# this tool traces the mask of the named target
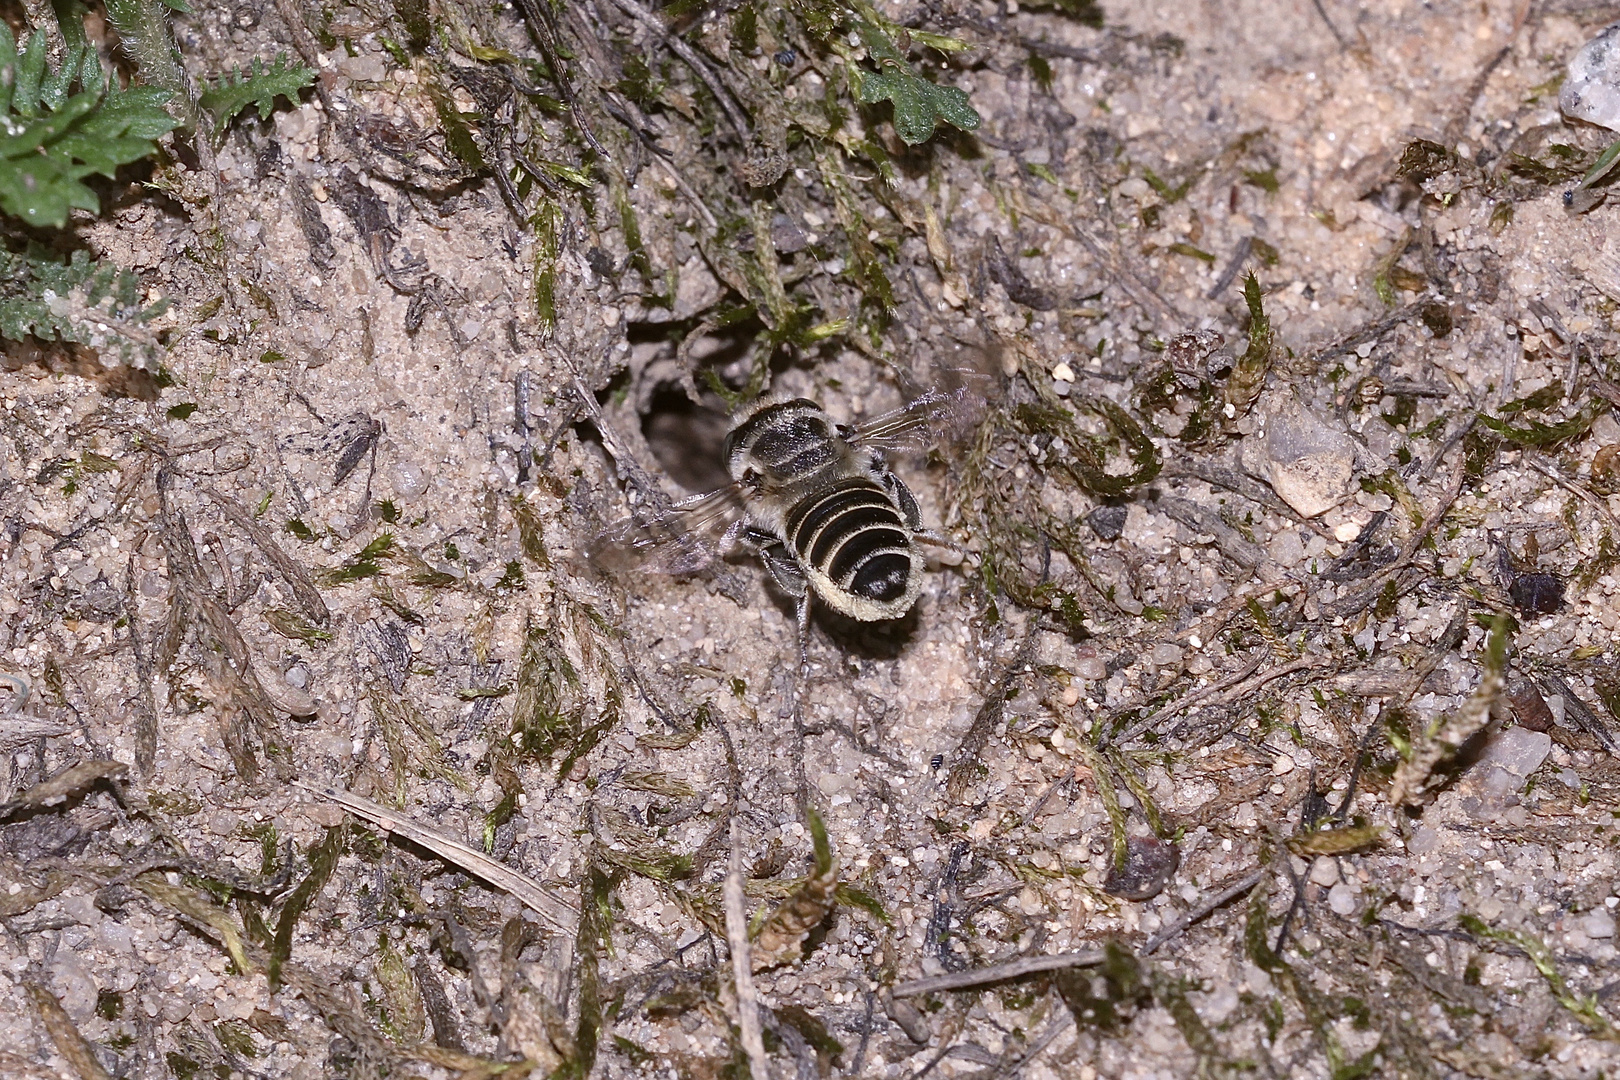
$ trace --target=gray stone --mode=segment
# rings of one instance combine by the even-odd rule
[[[1172,643],[1162,643],[1153,648],[1151,654],[1152,662],[1158,666],[1168,666],[1180,664],[1183,658],[1184,653],[1181,647]]]
[[[384,58],[381,54],[369,53],[343,59],[337,66],[339,73],[357,81],[370,82],[378,82],[385,78],[387,70]]]
[[[1463,802],[1466,812],[1478,819],[1497,819],[1511,823],[1523,816],[1523,809],[1515,805],[1517,792],[1522,789],[1527,778],[1545,761],[1552,747],[1551,736],[1516,726],[1501,731],[1492,736],[1465,782],[1466,789],[1473,794]]]
[[[409,498],[422,495],[428,489],[428,482],[421,467],[411,462],[400,461],[394,464],[392,469],[395,492],[401,496]]]
[[[1560,90],[1559,103],[1564,115],[1611,129],[1620,130],[1620,22],[1608,26],[1576,52],[1569,62],[1567,77]]]
[[[1356,442],[1343,431],[1329,425],[1297,401],[1290,400],[1268,418],[1264,443],[1264,472],[1277,494],[1303,517],[1315,517],[1340,502],[1347,495],[1354,473],[1357,451]]]
[[[1128,514],[1128,508],[1123,506],[1100,506],[1089,513],[1086,519],[1093,532],[1102,540],[1109,541],[1117,540],[1122,534]]]
[[[1108,674],[1105,661],[1098,656],[1078,657],[1074,666],[1074,673],[1078,678],[1090,681],[1099,681],[1106,678]]]
[[[52,987],[63,1009],[75,1022],[82,1023],[90,1019],[94,1014],[99,989],[85,964],[64,945],[50,964],[49,973]]]
[[[1478,763],[1482,769],[1499,768],[1521,782],[1542,765],[1550,752],[1552,744],[1550,735],[1520,727],[1512,727],[1499,732],[1489,741]]]
[[[1284,529],[1272,538],[1268,546],[1268,553],[1274,561],[1284,568],[1294,567],[1305,559],[1305,548],[1300,532],[1295,529]]]

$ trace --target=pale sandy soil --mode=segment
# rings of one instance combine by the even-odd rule
[[[557,331],[543,336],[532,301],[535,242],[486,178],[426,192],[362,170],[313,99],[229,138],[218,154],[217,218],[134,198],[83,235],[175,303],[161,400],[113,400],[77,376],[0,375],[0,665],[34,684],[26,715],[63,733],[9,741],[0,784],[14,794],[79,761],[123,762],[127,785],[10,813],[0,830],[0,1074],[73,1076],[27,989],[38,979],[113,1076],[449,1075],[456,1061],[394,1057],[393,1047],[434,1040],[432,987],[441,987],[466,1053],[555,1067],[576,1047],[582,996],[601,994],[596,1074],[719,1075],[733,1063],[732,997],[719,902],[732,797],[757,908],[808,872],[798,764],[846,882],[874,898],[886,917],[842,903],[807,959],[757,974],[777,1076],[1176,1077],[1243,1067],[1263,1076],[1600,1076],[1620,1068],[1611,1008],[1619,772],[1605,746],[1620,581],[1611,567],[1576,585],[1620,529],[1592,461],[1620,432],[1613,418],[1546,452],[1503,447],[1465,484],[1384,605],[1354,598],[1372,577],[1325,577],[1376,513],[1390,512],[1372,547],[1402,549],[1462,476],[1465,420],[1567,378],[1575,342],[1584,390],[1615,371],[1620,207],[1569,216],[1556,189],[1506,199],[1455,173],[1402,189],[1396,163],[1415,138],[1440,142],[1490,176],[1523,133],[1560,122],[1550,79],[1615,10],[1560,4],[1253,2],[1110,5],[1100,32],[1043,12],[946,5],[979,50],[947,77],[969,92],[985,123],[898,179],[898,197],[937,213],[946,258],[931,257],[921,223],[872,222],[897,242],[899,312],[882,346],[924,382],[958,342],[1009,341],[1031,388],[1068,366],[1063,393],[1102,395],[1131,407],[1165,340],[1201,328],[1244,348],[1242,280],[1210,295],[1248,238],[1279,349],[1264,390],[1218,450],[1194,450],[1161,433],[1164,475],[1132,496],[1117,540],[1078,526],[1105,599],[1057,552],[1048,571],[1080,597],[1088,639],[984,590],[957,449],[897,464],[931,521],[956,532],[967,553],[931,571],[915,617],[874,636],[817,624],[800,743],[789,715],[793,614],[746,560],[699,578],[597,574],[583,555],[593,533],[626,512],[621,465],[698,484],[714,472],[718,425],[670,409],[670,312],[640,300],[617,217],[605,196],[563,222]],[[342,856],[292,936],[288,986],[233,967],[220,924],[275,917],[286,891],[238,903],[197,869],[222,866],[255,883],[267,839],[294,846],[293,882],[343,813],[293,782],[344,787],[478,847],[512,766],[523,797],[491,839],[497,859],[572,899],[599,887],[611,942],[589,965],[556,925],[418,848],[351,827]],[[1508,681],[1536,680],[1555,722],[1543,736],[1498,704],[1480,763],[1406,809],[1393,806],[1385,724],[1396,704],[1417,733],[1476,693],[1492,612],[1516,614]],[[888,1004],[893,984],[1029,955],[1145,942],[1256,869],[1262,884],[1158,946],[1115,1028],[1080,1023],[1044,977]],[[1273,493],[1268,432],[1302,406],[1355,445],[1331,509],[1305,522]],[[707,309],[722,288],[688,238],[692,208],[649,166],[631,193],[654,264],[679,270],[674,318]],[[1151,798],[1181,853],[1169,887],[1143,902],[1107,893],[1111,833],[1098,770],[1137,781],[1116,787],[1135,836]],[[774,385],[854,419],[898,404],[907,392],[865,352],[826,350],[780,368]],[[329,54],[328,90],[352,114],[433,125],[431,106],[375,39]],[[277,632],[315,610],[220,500],[232,500],[310,572],[341,568],[386,532],[396,545],[375,576],[319,585],[330,641]],[[553,691],[592,741],[568,768],[498,752],[548,664]],[[213,13],[185,20],[183,37],[212,68],[291,47],[273,4],[246,30]],[[1305,858],[1285,848],[1312,793],[1382,833],[1349,855]],[[1516,609],[1499,569],[1499,540],[1522,562],[1533,535],[1538,567],[1569,582],[1566,604],[1550,615]],[[1030,446],[1007,443],[1004,481],[1078,522],[1099,502],[1041,474]],[[992,237],[1051,304],[1036,311],[986,274]],[[1204,691],[1106,759],[1081,741]],[[240,645],[192,606],[168,655],[163,631],[185,590],[212,592]],[[411,332],[413,298],[381,277],[377,251],[443,297]],[[1400,242],[1409,288],[1378,295],[1379,260]],[[635,856],[693,857],[695,876],[670,884]],[[357,230],[355,184],[387,211],[387,230]],[[1017,40],[1056,43],[1044,91]],[[581,422],[578,387],[602,394],[602,427]],[[1440,338],[1410,304],[1440,304],[1453,328]],[[300,215],[298,188],[330,235],[323,253]],[[522,514],[545,544],[544,562],[524,553]],[[1553,129],[1589,151],[1602,132]],[[823,206],[793,224],[812,233],[832,216]],[[1188,190],[1168,203],[1146,173]],[[1373,752],[1342,808],[1362,745]],[[818,1023],[841,1050],[806,1043]],[[506,12],[510,48],[531,49]],[[375,445],[339,480],[339,460]]]

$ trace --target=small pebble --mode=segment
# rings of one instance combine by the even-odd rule
[[[1297,402],[1292,402],[1269,418],[1263,448],[1267,459],[1265,467],[1269,482],[1278,495],[1303,517],[1313,517],[1324,512],[1342,500],[1348,492],[1355,469],[1357,443],[1338,427],[1331,425]]]
[[[1116,540],[1122,535],[1128,514],[1128,508],[1123,506],[1101,506],[1088,513],[1086,520],[1088,525],[1099,538],[1106,541]]]
[[[1329,888],[1328,897],[1328,903],[1331,910],[1336,914],[1347,917],[1353,914],[1356,909],[1356,895],[1347,884],[1341,882]]]
[[[1594,455],[1590,469],[1592,479],[1602,485],[1611,487],[1620,475],[1620,443],[1608,443],[1600,448]]]
[[[1508,590],[1513,603],[1522,611],[1529,614],[1554,614],[1563,606],[1564,586],[1556,576],[1548,573],[1520,574],[1514,579]]]
[[[1144,198],[1150,194],[1152,190],[1149,184],[1144,180],[1138,177],[1132,177],[1120,183],[1116,190],[1123,197],[1128,199],[1139,200]]]
[[[1076,677],[1090,681],[1099,681],[1107,677],[1107,668],[1103,659],[1094,656],[1078,658],[1073,670]]]
[[[395,492],[400,496],[409,498],[419,496],[427,490],[427,481],[423,470],[413,463],[404,461],[393,464],[392,471]]]
[[[1438,848],[1440,840],[1440,834],[1435,828],[1428,826],[1422,826],[1414,831],[1407,845],[1408,851],[1415,855],[1422,856],[1432,852]]]
[[[1292,529],[1284,529],[1273,536],[1268,545],[1268,552],[1273,560],[1286,569],[1300,564],[1305,558],[1305,549],[1303,540],[1299,531]]]
[[[916,1045],[925,1045],[930,1041],[931,1033],[926,1018],[908,999],[896,998],[885,992],[882,999],[886,1013],[907,1035]]]
[[[1103,887],[1105,892],[1128,900],[1145,901],[1159,894],[1171,880],[1179,866],[1180,852],[1174,843],[1149,837],[1130,837],[1127,842],[1126,866],[1122,871],[1111,866]]]
[[[1548,735],[1519,728],[1509,728],[1498,733],[1490,742],[1481,758],[1480,765],[1493,764],[1505,769],[1517,777],[1526,778],[1541,766],[1551,750],[1552,740]]]
[[[382,54],[363,54],[359,56],[347,57],[336,65],[339,73],[354,80],[366,82],[378,82],[386,77],[386,64]]]
[[[48,971],[51,986],[62,1008],[74,1021],[82,1023],[93,1017],[98,992],[98,988],[88,968],[78,957],[65,950],[59,950]]]
[[[1274,775],[1280,776],[1292,772],[1296,765],[1294,758],[1285,754],[1280,754],[1272,761],[1272,771]]]

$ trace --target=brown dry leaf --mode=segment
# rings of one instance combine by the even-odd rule
[[[112,1080],[96,1058],[90,1043],[85,1039],[57,999],[42,983],[28,978],[24,985],[46,1031],[58,1050],[82,1080]]]
[[[839,866],[831,853],[824,826],[817,814],[811,812],[810,823],[815,850],[815,869],[766,921],[754,943],[752,957],[754,970],[760,970],[790,961],[798,956],[805,937],[825,918],[835,905]]]
[[[26,884],[24,867],[19,863],[9,860],[0,860],[0,918],[9,918],[26,912],[61,893],[73,881],[70,874],[55,871],[45,874],[42,884]]]
[[[87,761],[70,766],[23,792],[17,798],[0,804],[0,820],[19,810],[46,807],[88,788],[101,779],[122,776],[126,767],[117,761]]]
[[[244,505],[210,487],[206,487],[202,490],[220,509],[229,520],[246,532],[287,585],[292,596],[306,618],[319,627],[326,627],[330,620],[330,612],[307,569],[286,553],[273,536]]]
[[[332,800],[384,832],[393,832],[424,847],[476,877],[514,896],[542,916],[557,930],[571,935],[577,930],[578,914],[572,905],[526,876],[514,871],[486,855],[438,831],[419,824],[402,814],[350,793],[296,782],[296,786],[316,795]]]

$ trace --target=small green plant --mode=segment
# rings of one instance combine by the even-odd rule
[[[858,32],[871,60],[878,65],[875,73],[852,67],[859,81],[859,100],[866,105],[888,100],[893,104],[895,131],[906,144],[915,145],[925,142],[933,136],[939,123],[944,122],[965,131],[975,130],[980,125],[980,116],[969,103],[968,95],[959,88],[939,85],[922,78],[911,67],[904,54],[880,27],[864,19],[858,19]],[[929,34],[930,43],[945,47],[958,46],[956,42]]]
[[[246,72],[236,69],[220,77],[217,83],[207,88],[199,97],[199,104],[213,119],[216,131],[215,141],[221,141],[232,120],[248,106],[256,107],[260,120],[268,119],[275,106],[276,98],[283,97],[296,103],[299,91],[313,83],[314,73],[303,64],[289,64],[285,55],[278,55],[273,64],[266,66],[261,59],[254,59]]]
[[[99,212],[99,199],[82,181],[91,174],[112,177],[119,166],[145,158],[156,150],[155,140],[175,127],[177,122],[161,107],[171,94],[149,86],[121,90],[103,74],[93,52],[83,45],[68,50],[61,65],[52,70],[47,61],[47,39],[43,30],[35,30],[21,51],[9,27],[0,24],[0,108],[7,134],[0,138],[0,210],[35,226],[64,227],[71,209]]]
[[[91,258],[85,250],[75,251],[64,264],[45,251],[32,247],[21,254],[0,250],[0,337],[19,342],[31,337],[80,344],[117,356],[122,362],[135,366],[155,366],[160,347],[156,337],[144,325],[168,307],[166,299],[143,306],[139,281],[132,273]]]
[[[54,5],[55,28],[35,25],[21,46],[9,26],[0,24],[0,213],[38,229],[64,229],[73,210],[99,214],[102,201],[86,181],[95,176],[113,179],[119,168],[158,154],[158,139],[176,129],[196,130],[201,115],[169,31],[168,10],[185,10],[178,0],[110,0],[107,13],[144,84],[121,88],[118,79],[103,71],[75,4]],[[156,371],[163,345],[145,325],[167,307],[166,302],[146,304],[135,275],[76,251],[66,258],[33,242],[0,250],[0,339],[83,346],[98,357]],[[220,132],[250,104],[266,117],[278,96],[292,98],[313,80],[310,70],[279,57],[271,66],[256,60],[248,72],[234,71],[204,92],[199,102]],[[180,405],[170,414],[183,419],[194,406]]]

